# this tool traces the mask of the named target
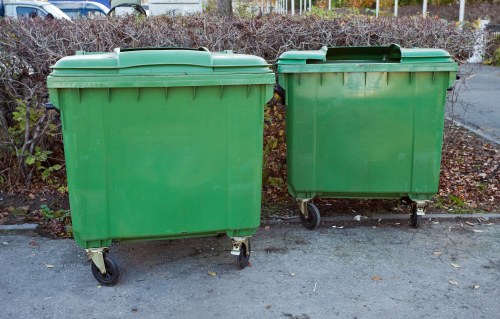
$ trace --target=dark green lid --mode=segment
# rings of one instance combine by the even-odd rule
[[[450,63],[454,62],[450,55],[447,51],[439,49],[404,49],[395,44],[387,46],[353,47],[323,47],[319,50],[305,51],[289,51],[282,54],[279,58],[277,63],[278,65],[295,64],[336,63],[355,63],[359,62],[380,63]]]

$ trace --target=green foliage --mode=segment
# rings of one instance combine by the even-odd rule
[[[71,218],[71,214],[69,210],[53,210],[46,205],[45,204],[40,206],[40,212],[46,223],[50,223],[51,221],[55,221],[62,224],[63,225],[65,225],[65,233],[70,236],[72,235]]]
[[[13,125],[8,128],[8,137],[11,142],[10,149],[20,161],[20,165],[23,166],[23,171],[27,172],[31,168],[35,168],[42,180],[47,180],[52,172],[60,170],[62,166],[57,164],[53,165],[49,165],[49,155],[52,154],[52,151],[42,149],[39,145],[36,145],[36,140],[35,131],[43,130],[44,138],[56,136],[58,128],[54,123],[44,122],[45,114],[45,110],[41,108],[34,108],[20,99],[16,99],[17,106],[12,114]]]
[[[51,172],[61,170],[62,166],[58,164],[52,165],[47,165],[48,155],[52,154],[52,151],[42,150],[37,145],[33,154],[26,156],[25,163],[36,168],[41,174],[42,180],[47,180],[50,176]]]
[[[207,13],[215,13],[217,10],[217,0],[207,0],[207,1],[203,3],[203,11]]]
[[[237,0],[235,4],[234,10],[236,15],[240,17],[242,17],[249,18],[253,16],[251,9],[251,2],[241,0]]]
[[[498,47],[494,52],[492,59],[492,64],[496,65],[500,65],[500,47]]]
[[[459,197],[454,195],[450,195],[449,198],[452,203],[456,206],[459,207],[463,207],[465,206],[465,202]]]
[[[329,19],[333,19],[338,17],[342,15],[341,13],[338,13],[335,9],[331,10],[324,9],[316,6],[313,6],[310,12],[307,12],[306,15],[315,16],[322,18]],[[360,11],[356,8],[353,8],[352,11],[356,10]]]

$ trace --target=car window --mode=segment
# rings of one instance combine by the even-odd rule
[[[105,17],[106,15],[106,14],[99,10],[94,10],[91,9],[87,10],[87,17],[91,19],[100,18]]]
[[[81,11],[78,9],[70,9],[62,8],[61,10],[68,16],[72,19],[76,19],[80,17],[81,17]]]
[[[33,7],[21,6],[17,6],[16,9],[17,16],[20,18],[34,18],[39,17],[44,18],[47,14],[44,12],[38,9]]]

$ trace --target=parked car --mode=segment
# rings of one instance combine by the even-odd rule
[[[72,19],[83,18],[105,18],[109,10],[106,6],[98,2],[92,1],[84,1],[54,0],[50,0],[51,3],[57,7]]]
[[[0,0],[0,17],[19,18],[34,18],[38,17],[43,18],[50,18],[70,20],[68,16],[55,6],[53,4],[43,1],[29,1],[31,0],[24,1],[4,0]]]

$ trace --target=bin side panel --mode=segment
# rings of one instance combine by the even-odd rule
[[[74,147],[67,152],[68,157],[81,161],[99,140],[102,145],[101,152],[93,160],[92,165],[78,166],[69,178],[75,180],[75,186],[69,191],[73,218],[82,222],[73,226],[80,233],[83,241],[90,241],[96,238],[129,239],[178,237],[238,230],[255,231],[260,221],[263,112],[261,85],[248,86],[244,85],[219,87],[129,88],[111,89],[109,93],[93,89],[82,89],[81,104],[75,104],[66,110],[68,114],[64,119],[65,125],[74,125],[76,120],[82,123],[74,137]],[[93,184],[98,196],[81,186],[84,179]],[[89,204],[101,208],[97,213],[89,213]],[[100,109],[100,119],[92,118],[94,108]],[[101,131],[98,139],[91,138],[94,130]],[[94,170],[93,175],[86,177],[81,173]],[[104,231],[101,220],[109,221]],[[73,113],[81,114],[78,119],[74,119]]]
[[[450,72],[421,72],[415,78],[414,92],[415,110],[414,124],[415,128],[413,169],[411,199],[430,199],[429,194],[435,194],[438,190],[444,122],[444,111],[446,100],[446,91],[449,81]]]
[[[88,237],[88,231],[92,234],[92,239],[109,240],[108,207],[108,200],[106,191],[106,167],[101,164],[105,162],[105,145],[103,109],[98,105],[106,101],[107,89],[96,89],[86,97],[82,96],[86,90],[70,89],[58,89],[60,102],[62,128],[63,134],[67,176],[74,237],[79,245],[85,246],[84,242]],[[87,106],[81,102],[88,98]],[[86,214],[77,213],[82,211]]]

